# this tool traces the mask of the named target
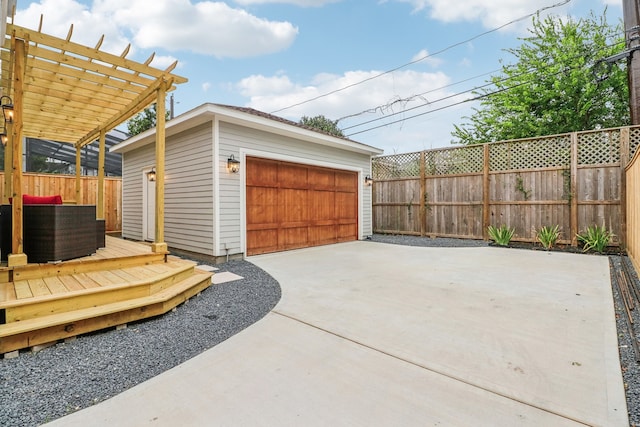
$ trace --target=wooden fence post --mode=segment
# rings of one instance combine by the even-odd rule
[[[627,233],[627,220],[626,216],[627,212],[626,168],[630,160],[630,134],[629,127],[623,127],[620,131],[620,208],[620,230],[619,243],[622,250],[626,249]]]
[[[571,199],[570,210],[570,222],[571,244],[573,247],[577,246],[577,235],[579,231],[578,222],[578,201],[577,197],[578,195],[577,188],[578,156],[578,134],[575,132],[571,132],[571,149],[570,172],[570,195]]]
[[[490,177],[489,173],[490,169],[490,147],[488,143],[485,143],[483,147],[483,227],[483,238],[486,242],[489,238],[488,233],[488,227],[490,224]]]
[[[426,177],[425,156],[425,152],[421,150],[420,155],[420,199],[420,208],[419,212],[420,216],[420,234],[423,238],[426,234],[427,225],[426,204]]]

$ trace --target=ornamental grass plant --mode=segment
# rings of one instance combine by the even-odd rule
[[[589,226],[585,232],[576,235],[578,240],[583,243],[583,253],[592,250],[599,253],[603,253],[605,249],[610,242],[614,235],[603,226],[593,225],[595,226]]]
[[[539,242],[540,242],[544,249],[549,250],[556,244],[560,234],[559,227],[557,224],[555,227],[548,226],[544,226],[537,231],[536,235]]]
[[[494,227],[489,225],[487,230],[490,238],[498,245],[503,246],[508,246],[513,236],[515,229],[509,228],[505,225],[501,225],[500,227]]]

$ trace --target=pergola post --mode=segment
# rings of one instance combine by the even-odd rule
[[[4,148],[4,192],[2,202],[4,204],[9,204],[9,200],[12,196],[12,176],[13,160],[12,156],[13,150],[12,137],[13,129],[13,124],[7,124],[7,134],[9,138]]]
[[[157,88],[156,111],[156,133],[155,150],[156,186],[155,237],[152,247],[152,252],[168,252],[168,247],[164,240],[164,200],[165,178],[165,132],[166,96],[167,86],[166,80]]]
[[[97,201],[97,219],[105,219],[104,206],[104,194],[105,156],[106,134],[105,128],[100,131],[99,142],[98,171],[98,178]]]
[[[27,256],[23,251],[23,210],[22,187],[22,153],[23,109],[23,88],[25,72],[26,54],[25,41],[20,39],[15,39],[15,46],[14,81],[13,80],[14,90],[14,121],[11,140],[12,148],[12,184],[13,188],[12,195],[12,250],[8,257],[8,266],[18,266],[27,264]]]

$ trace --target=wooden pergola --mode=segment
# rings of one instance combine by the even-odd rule
[[[23,253],[22,142],[24,137],[46,139],[73,144],[76,150],[76,201],[81,200],[81,149],[98,138],[100,147],[96,214],[98,219],[104,219],[104,166],[106,133],[155,102],[157,106],[156,145],[156,216],[154,252],[167,252],[167,246],[164,242],[164,180],[165,146],[165,109],[166,93],[174,89],[176,85],[188,80],[172,73],[178,61],[164,70],[151,67],[152,55],[143,64],[127,59],[129,47],[119,56],[100,50],[104,37],[92,48],[71,42],[72,25],[65,40],[42,33],[42,21],[38,30],[32,30],[8,23],[3,45],[0,49],[1,70],[0,83],[1,95],[0,104],[13,104],[13,123],[4,123],[8,136],[5,148],[5,194],[1,197],[4,204],[12,197],[12,249],[8,262],[9,266],[27,265],[27,256]]]

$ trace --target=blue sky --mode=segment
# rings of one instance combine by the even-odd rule
[[[133,46],[127,58],[143,61],[156,52],[155,66],[162,69],[175,60],[180,61],[176,73],[190,79],[174,92],[176,116],[206,102],[247,106],[296,121],[303,116],[323,115],[335,121],[352,139],[384,149],[387,154],[450,146],[453,125],[464,123],[464,116],[471,114],[472,103],[446,107],[470,97],[461,93],[482,84],[500,68],[500,62],[509,63],[514,59],[503,50],[518,46],[532,19],[526,18],[485,35],[480,35],[544,8],[563,3],[542,12],[578,19],[592,11],[601,14],[607,6],[608,22],[615,23],[622,18],[621,0],[364,0],[247,0],[225,1],[171,0],[18,0],[16,24],[36,29],[42,13],[44,32],[65,38],[70,25],[74,25],[72,41],[93,46],[104,33],[103,49],[120,54],[129,42]]]

